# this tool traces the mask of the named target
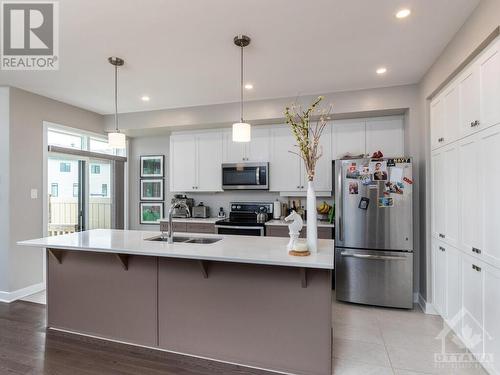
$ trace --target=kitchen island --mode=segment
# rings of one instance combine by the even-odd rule
[[[150,241],[160,235],[156,232],[111,230],[94,230],[84,232],[20,242],[21,245],[47,248],[47,280],[48,328],[220,361],[284,373],[320,375],[332,374],[332,315],[331,284],[334,248],[332,240],[319,240],[319,253],[306,257],[291,257],[286,252],[287,238],[280,238],[189,234],[190,238],[218,240],[209,244],[178,242],[171,244],[161,241]]]

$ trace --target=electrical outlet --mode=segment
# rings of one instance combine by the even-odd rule
[[[31,199],[38,199],[38,190],[36,189],[31,189]]]

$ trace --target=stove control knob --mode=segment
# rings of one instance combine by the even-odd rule
[[[235,208],[240,209],[241,209],[241,206],[239,205]]]

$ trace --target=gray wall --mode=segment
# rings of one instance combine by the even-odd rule
[[[421,242],[426,245],[427,249],[430,249],[430,195],[430,130],[429,97],[480,44],[496,28],[500,25],[500,0],[482,0],[474,12],[467,20],[426,74],[419,85],[418,102],[418,109],[422,116],[422,125],[418,136],[422,140],[420,152],[426,160],[425,167],[420,170],[421,192],[420,200],[421,204]],[[431,300],[431,286],[430,257],[425,257],[426,252],[422,252],[421,264],[426,266],[422,268],[422,276],[420,284],[421,293],[427,300]]]
[[[8,274],[6,266],[8,265],[9,245],[9,215],[10,211],[9,194],[9,110],[9,88],[5,87],[0,87],[0,209],[0,291],[4,291],[8,290]]]
[[[168,175],[168,134],[171,130],[222,127],[227,126],[239,117],[237,104],[221,105],[132,113],[121,115],[120,120],[121,127],[128,130],[130,134],[148,134],[152,136],[133,138],[130,143],[131,147],[129,169],[130,182],[129,191],[129,223],[131,229],[147,229],[158,230],[158,226],[139,226],[139,182],[138,161],[140,155],[159,153],[167,155],[167,177]],[[421,255],[420,214],[420,180],[425,162],[421,153],[421,119],[418,104],[418,87],[414,85],[325,94],[325,103],[333,103],[333,117],[348,118],[365,117],[405,111],[405,150],[407,155],[414,158],[415,183],[414,188],[414,246],[416,250],[414,279],[415,291],[418,291],[420,283],[419,261],[422,256],[425,260],[425,255]],[[253,124],[274,123],[281,120],[284,107],[293,102],[296,98],[284,98],[271,100],[248,102],[245,107],[246,119]],[[280,195],[273,193],[262,193],[234,192],[236,193],[190,194],[197,202],[202,201],[212,209],[213,216],[218,211],[218,207],[223,206],[227,213],[230,201],[245,200],[256,200],[273,201]],[[168,191],[168,179],[166,179],[166,211],[171,197]],[[112,116],[106,116],[106,128],[112,129]],[[316,96],[301,97],[302,102],[306,103]]]
[[[10,92],[10,195],[9,199],[12,209],[10,213],[10,246],[3,250],[8,252],[9,260],[7,264],[0,264],[0,275],[9,275],[7,291],[13,291],[42,282],[43,278],[42,265],[42,250],[17,246],[16,241],[41,237],[43,233],[43,201],[42,196],[43,190],[43,120],[71,127],[99,133],[103,133],[103,116],[95,113],[22,90],[11,87]],[[38,199],[30,199],[30,192],[33,187],[39,190]]]

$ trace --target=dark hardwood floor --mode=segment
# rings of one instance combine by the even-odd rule
[[[0,303],[0,374],[18,374],[71,375],[120,374],[127,375],[206,375],[215,374],[220,375],[235,374],[270,375],[270,372],[249,369],[239,366],[219,363],[195,358],[88,338],[46,330],[45,325],[46,306],[28,302],[17,301],[10,304]]]

